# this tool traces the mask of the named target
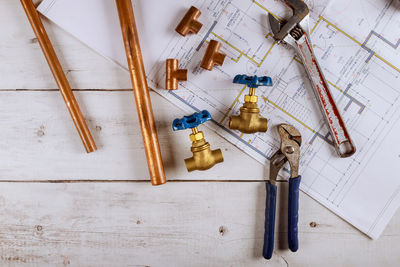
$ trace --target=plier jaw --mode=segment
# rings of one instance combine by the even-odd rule
[[[280,148],[277,152],[273,154],[270,160],[270,174],[269,179],[270,183],[275,185],[278,174],[280,170],[284,165],[285,163],[289,161],[290,168],[291,172],[291,178],[294,178],[298,176],[299,165],[300,153],[300,148],[302,140],[301,135],[298,130],[294,127],[290,125],[286,124],[281,124],[278,128],[278,130],[281,140]]]
[[[291,171],[291,177],[289,178],[294,178],[298,176],[299,169],[300,155],[300,148],[302,140],[300,132],[294,127],[290,125],[286,124],[281,124],[278,128],[279,133],[281,137],[281,145],[280,150],[289,162]]]
[[[266,185],[266,198],[264,242],[263,255],[265,259],[270,259],[272,256],[274,245],[275,214],[276,208],[276,199],[277,191],[276,180],[279,172],[287,161],[289,163],[291,171],[291,176],[289,180],[289,191],[288,214],[288,239],[290,251],[296,252],[298,248],[298,211],[299,189],[301,178],[298,174],[300,157],[300,148],[302,139],[299,131],[293,126],[287,124],[283,124],[278,127],[278,131],[281,138],[281,144],[279,150],[271,157],[270,164],[270,178]]]

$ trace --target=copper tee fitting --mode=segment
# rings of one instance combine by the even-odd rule
[[[208,46],[200,66],[204,69],[211,71],[215,65],[222,66],[226,56],[224,53],[220,52],[221,44],[220,42],[213,40],[211,40]]]
[[[201,12],[195,7],[193,6],[192,5],[183,18],[175,29],[180,35],[185,36],[189,33],[192,33],[197,34],[200,30],[202,27],[202,23],[199,22],[198,19],[201,14]]]
[[[178,89],[178,82],[181,81],[187,81],[187,70],[185,69],[179,69],[178,60],[176,59],[167,59],[166,62],[166,82],[165,86],[167,90],[174,90]]]

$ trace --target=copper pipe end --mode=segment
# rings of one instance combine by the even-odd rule
[[[226,56],[224,53],[220,52],[221,44],[220,42],[213,40],[211,40],[208,46],[200,66],[204,69],[211,71],[215,65],[222,66]]]
[[[188,33],[192,33],[197,34],[200,30],[202,27],[202,23],[199,22],[198,19],[201,14],[201,13],[196,7],[192,6],[190,8],[185,15],[178,25],[175,30],[180,34],[185,37]]]
[[[49,66],[65,102],[85,148],[88,153],[95,151],[97,148],[86,123],[66,77],[44,27],[33,3],[32,0],[20,0],[28,19],[37,38],[41,48]]]
[[[166,62],[166,85],[165,85],[167,90],[174,90],[178,89],[178,82],[181,81],[187,81],[187,69],[179,69],[178,63],[178,59],[167,59]]]
[[[144,66],[135,19],[131,0],[116,0],[116,1],[125,48],[131,77],[138,115],[142,133],[144,146],[148,164],[150,178],[153,185],[160,185],[166,183],[166,179],[162,159],[153,112],[151,102]]]

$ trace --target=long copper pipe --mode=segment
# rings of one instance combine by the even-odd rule
[[[131,0],[116,0],[124,43],[133,87],[139,120],[141,128],[151,181],[153,185],[160,185],[165,183],[166,181],[162,159],[160,149],[151,102],[145,72],[139,41]]]
[[[66,104],[75,125],[82,140],[84,146],[88,154],[98,149],[97,148],[83,117],[77,102],[74,96],[70,86],[55,52],[44,27],[33,3],[32,0],[21,0],[21,3],[29,20],[35,34],[43,52],[57,84]]]

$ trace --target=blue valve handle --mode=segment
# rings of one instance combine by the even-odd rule
[[[298,249],[298,220],[299,198],[299,188],[301,180],[301,176],[297,176],[299,177],[289,179],[289,191],[288,214],[288,238],[289,248],[292,252],[296,252]]]
[[[204,123],[210,120],[212,120],[212,118],[210,114],[207,110],[204,110],[200,112],[196,112],[189,116],[185,116],[182,118],[178,118],[173,121],[172,127],[174,131],[182,130],[187,129],[191,129],[199,126],[199,125]]]
[[[266,183],[266,196],[265,219],[265,227],[264,238],[263,257],[266,259],[271,259],[273,253],[274,247],[274,236],[275,222],[276,200],[277,190],[277,186],[272,184],[268,180]]]
[[[233,81],[233,83],[238,84],[244,84],[251,88],[257,88],[260,86],[272,86],[272,80],[270,77],[266,76],[261,77],[255,76],[240,75],[236,75]]]

